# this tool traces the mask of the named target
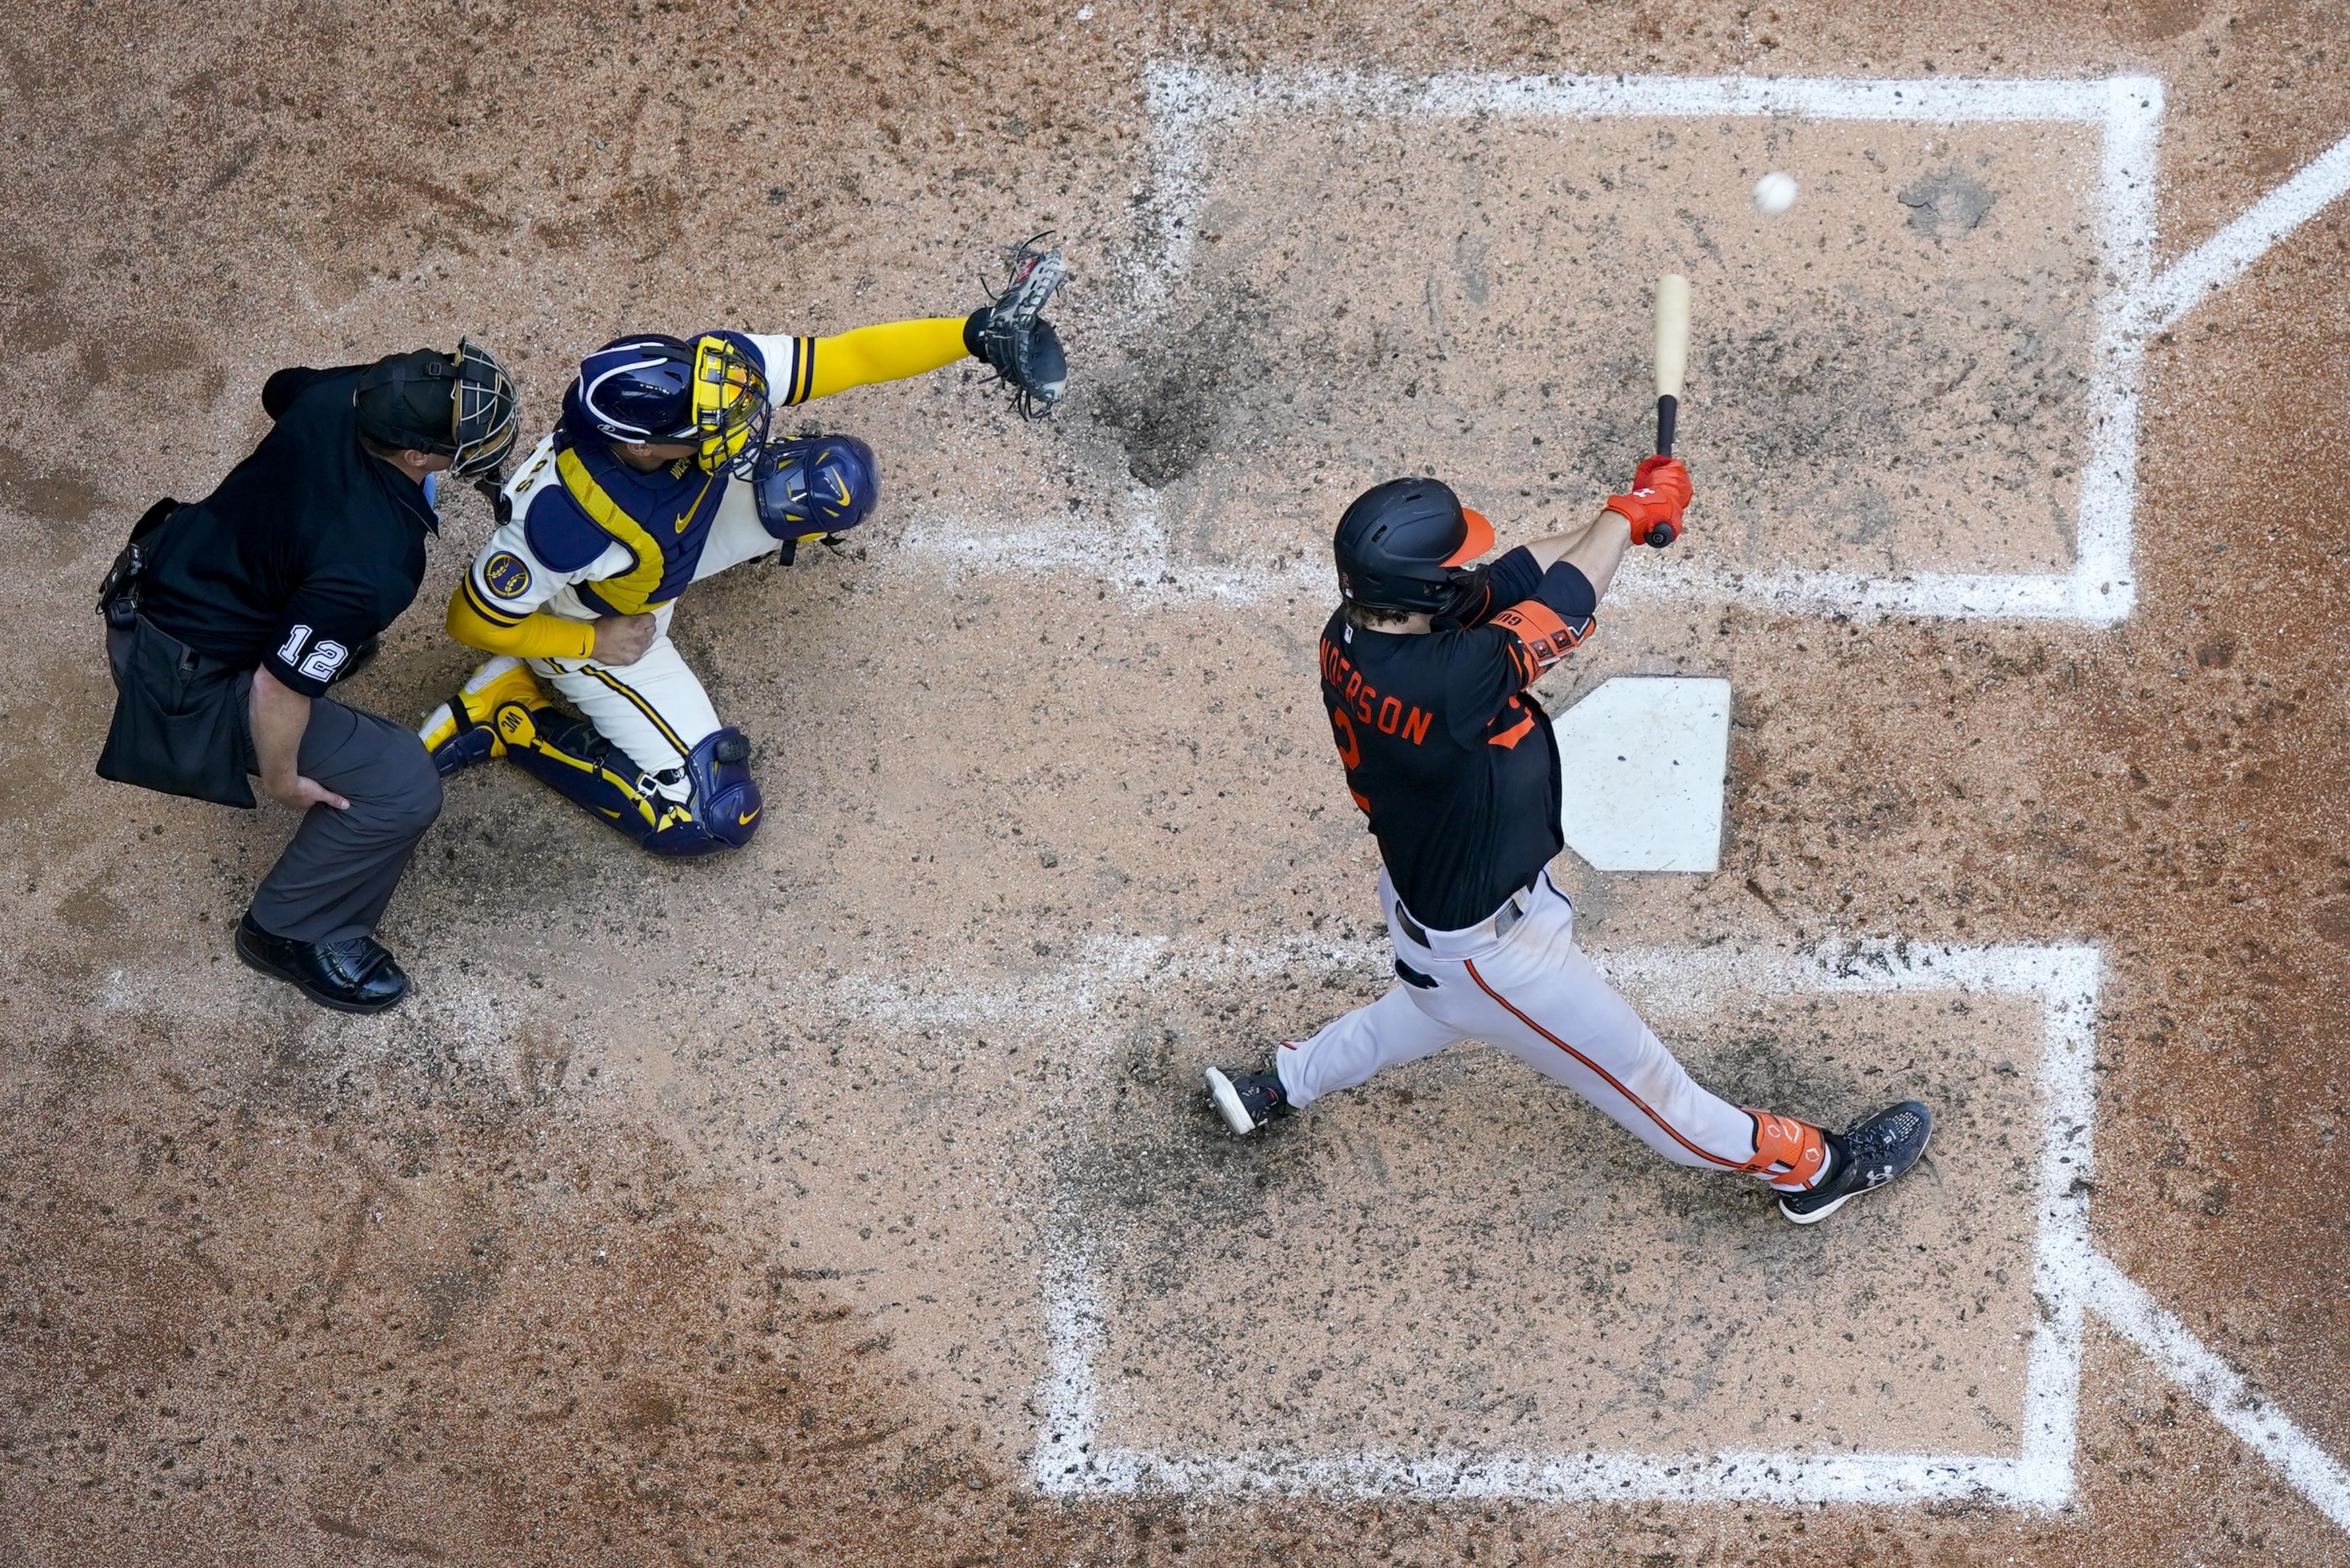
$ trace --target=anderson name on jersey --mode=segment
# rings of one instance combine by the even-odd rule
[[[1404,908],[1428,929],[1455,930],[1485,919],[1565,847],[1560,823],[1561,763],[1555,734],[1530,685],[1588,634],[1596,597],[1584,574],[1563,561],[1544,572],[1523,547],[1508,551],[1485,569],[1481,598],[1458,625],[1419,635],[1399,635],[1355,625],[1341,607],[1326,624],[1320,644],[1322,691],[1351,794],[1367,815]]]

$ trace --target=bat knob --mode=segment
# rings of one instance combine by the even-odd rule
[[[1678,532],[1668,524],[1660,523],[1653,525],[1647,535],[1646,543],[1653,548],[1664,548],[1674,543],[1678,536]]]

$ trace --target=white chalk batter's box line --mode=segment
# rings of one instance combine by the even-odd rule
[[[2135,76],[2091,79],[1912,79],[1447,75],[1420,78],[1318,69],[1240,78],[1162,61],[1147,73],[1157,177],[1164,194],[1160,269],[1138,281],[1145,306],[1165,303],[1170,279],[1187,265],[1203,192],[1202,133],[1249,116],[1336,105],[1358,115],[1407,119],[1793,118],[1945,125],[2044,122],[2096,126],[2103,132],[2093,207],[2107,283],[2099,303],[2083,416],[2090,446],[2076,500],[2074,569],[2066,575],[1924,572],[1887,577],[1833,571],[1739,572],[1707,563],[1699,550],[1645,563],[1617,587],[1618,597],[1669,597],[1808,614],[2061,620],[2108,626],[2126,618],[2135,605],[2133,555],[2143,347],[2350,186],[2349,136],[2158,276],[2153,271],[2158,140],[2165,98],[2159,79]],[[1260,602],[1332,587],[1326,565],[1310,561],[1290,570],[1177,566],[1151,496],[1129,495],[1124,531],[1106,538],[1049,525],[1005,536],[941,517],[909,530],[908,548],[966,569],[1089,571],[1127,589]]]
[[[2183,1385],[2334,1521],[2350,1530],[2350,1474],[2092,1247],[2088,1231],[2095,1032],[2104,960],[2095,946],[2021,944],[1975,948],[1870,941],[1832,943],[1795,956],[1669,947],[1592,956],[1614,983],[1668,993],[1677,1012],[1730,996],[1950,992],[2036,999],[2044,1030],[2037,1082],[2042,1132],[2033,1287],[2036,1315],[2025,1364],[2018,1453],[2008,1455],[1727,1452],[1711,1455],[1493,1452],[1163,1453],[1099,1443],[1104,1400],[1096,1369],[1109,1313],[1075,1222],[1064,1215],[1048,1227],[1055,1248],[1043,1295],[1048,1364],[1035,1400],[1042,1425],[1030,1461],[1033,1484],[1048,1495],[1279,1493],[1344,1498],[1891,1504],[1970,1500],[2045,1511],[2073,1500],[2085,1307],[2089,1308]],[[1348,971],[1372,963],[1368,943],[1214,957],[1216,971],[1296,972],[1312,965]],[[1139,953],[1105,954],[1128,987],[1188,976],[1195,967]]]
[[[2045,1031],[2038,1079],[2043,1123],[2033,1293],[2040,1309],[2025,1366],[2019,1454],[2012,1457],[1857,1453],[1817,1456],[1751,1452],[1708,1455],[1446,1453],[1417,1458],[1378,1451],[1314,1456],[1165,1454],[1097,1445],[1101,1389],[1094,1369],[1107,1313],[1084,1252],[1071,1248],[1057,1258],[1045,1301],[1050,1369],[1038,1403],[1045,1417],[1031,1468],[1039,1490],[1055,1493],[1274,1491],[1294,1494],[1461,1499],[1752,1501],[1781,1503],[1917,1501],[1971,1498],[2046,1508],[2070,1497],[2081,1350],[2082,1260],[2087,1254],[2086,1195],[2093,1109],[2092,1059],[2101,956],[2093,947],[1949,948],[1885,944],[1841,945],[1794,959],[1712,950],[1647,949],[1592,957],[1615,984],[1669,992],[1676,1012],[1721,996],[1908,992],[1991,992],[2039,1000]],[[1063,1238],[1080,1234],[1066,1224],[1053,1228]]]

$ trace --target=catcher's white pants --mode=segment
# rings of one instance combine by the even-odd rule
[[[691,748],[723,727],[705,689],[672,644],[665,626],[643,657],[629,666],[608,666],[591,659],[532,659],[529,667],[583,715],[645,774],[657,775],[682,767]]]
[[[1544,872],[1523,898],[1525,914],[1497,940],[1492,919],[1460,932],[1426,931],[1425,945],[1409,936],[1399,919],[1396,888],[1383,872],[1379,893],[1398,959],[1435,984],[1425,989],[1402,981],[1378,1000],[1331,1022],[1309,1039],[1284,1044],[1276,1054],[1277,1071],[1288,1099],[1301,1108],[1325,1095],[1360,1085],[1387,1066],[1415,1060],[1471,1035],[1500,1047],[1588,1100],[1663,1157],[1683,1166],[1748,1171],[1758,1156],[1757,1117],[1699,1086],[1573,941],[1573,905]]]

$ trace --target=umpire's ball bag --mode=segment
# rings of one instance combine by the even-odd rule
[[[246,670],[197,653],[138,613],[140,542],[165,522],[176,504],[166,500],[149,510],[107,581],[98,608],[106,620],[109,669],[118,694],[110,727],[95,771],[100,778],[242,808],[256,805],[247,777],[253,753],[244,713]]]

